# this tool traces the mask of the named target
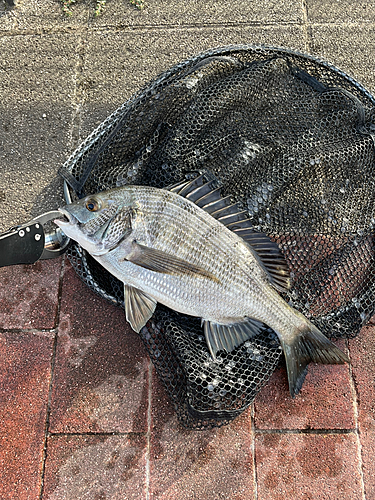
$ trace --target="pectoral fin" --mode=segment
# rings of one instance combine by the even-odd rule
[[[128,285],[124,285],[124,295],[126,319],[130,324],[134,331],[138,333],[152,316],[155,310],[157,303],[152,297],[137,289]]]
[[[219,281],[213,274],[196,265],[160,250],[154,249],[140,244],[134,241],[132,245],[132,251],[127,255],[126,260],[149,270],[160,273],[171,274],[194,274],[198,276],[205,277],[217,282]]]

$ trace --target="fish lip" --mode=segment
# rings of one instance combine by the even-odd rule
[[[77,224],[79,222],[77,218],[69,212],[63,208],[59,208],[58,211],[67,219],[69,219],[67,221],[63,219],[55,219],[54,221],[58,226],[63,227],[65,226]]]

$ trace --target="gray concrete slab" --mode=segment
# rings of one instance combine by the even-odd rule
[[[79,1],[73,6],[74,10],[74,15],[70,16],[65,15],[62,10],[62,6],[59,0],[35,0],[31,1],[27,0],[0,0],[0,31],[19,31],[30,32],[30,30],[40,32],[62,30],[70,30],[87,25],[90,11],[92,6],[89,2]],[[14,8],[9,6],[9,2],[14,4]]]
[[[14,7],[9,9],[9,1],[0,0],[1,78],[1,119],[3,124],[0,133],[0,188],[6,199],[6,208],[0,213],[0,229],[45,209],[52,208],[60,201],[56,172],[74,146],[120,105],[147,82],[175,63],[211,47],[244,43],[277,45],[310,52],[332,62],[359,80],[371,91],[375,86],[371,61],[375,42],[371,0],[349,1],[307,0],[306,4],[297,0],[277,2],[273,0],[200,2],[192,0],[186,2],[146,1],[144,10],[140,11],[126,0],[108,0],[103,15],[95,19],[93,2],[79,0],[72,7],[73,16],[65,17],[57,0],[14,0]]]
[[[2,37],[0,45],[0,103],[0,190],[3,208],[0,212],[0,227],[4,229],[15,223],[21,222],[61,202],[56,177],[56,170],[68,155],[75,89],[75,57],[76,35],[56,34],[42,35]]]
[[[329,61],[347,73],[368,89],[373,95],[375,92],[374,63],[373,55],[375,51],[375,31],[373,26],[362,25],[360,26],[328,26],[324,25],[311,27],[311,52],[315,55],[323,58]]]
[[[314,23],[345,23],[368,22],[375,22],[375,15],[374,2],[370,0],[306,0],[308,21]]]
[[[103,15],[95,19],[91,13],[90,20],[90,26],[130,26],[159,25],[163,26],[172,25],[200,25],[221,23],[238,25],[251,22],[280,23],[300,23],[303,19],[302,3],[298,0],[260,0],[256,2],[244,0],[221,0],[204,2],[197,0],[187,0],[183,1],[175,0],[145,0],[143,11],[138,10],[132,5],[121,0],[108,0]]]

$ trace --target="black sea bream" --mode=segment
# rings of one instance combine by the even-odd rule
[[[348,361],[347,356],[329,340],[304,316],[285,302],[278,292],[287,289],[290,285],[287,265],[277,246],[266,235],[253,230],[244,212],[230,202],[230,197],[222,198],[219,190],[201,176],[192,181],[186,181],[167,190],[144,186],[127,185],[87,197],[60,210],[69,221],[55,220],[66,235],[75,240],[85,249],[106,269],[124,283],[126,319],[137,333],[153,315],[157,301],[180,313],[202,318],[202,323],[209,351],[214,358],[220,349],[229,352],[249,338],[256,335],[263,323],[272,328],[278,336],[285,356],[290,392],[294,397],[301,388],[308,363],[340,364]]]

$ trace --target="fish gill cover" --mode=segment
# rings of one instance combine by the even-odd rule
[[[231,46],[208,51],[178,64],[158,77],[113,113],[89,136],[60,169],[60,173],[79,197],[127,184],[166,187],[202,173],[217,179],[224,195],[231,195],[240,208],[247,211],[254,228],[269,235],[279,246],[290,268],[292,280],[292,289],[283,293],[283,298],[306,316],[329,338],[355,337],[375,311],[374,229],[375,225],[375,100],[360,84],[332,66],[309,56],[284,49],[260,46]],[[139,333],[181,421],[186,427],[200,429],[226,424],[248,407],[281,360],[282,351],[276,334],[268,327],[230,353],[219,353],[215,360],[209,354],[199,318],[186,317],[158,304],[153,317]],[[77,244],[73,244],[67,254],[78,274],[90,288],[114,303],[123,306],[123,284],[107,272]]]

